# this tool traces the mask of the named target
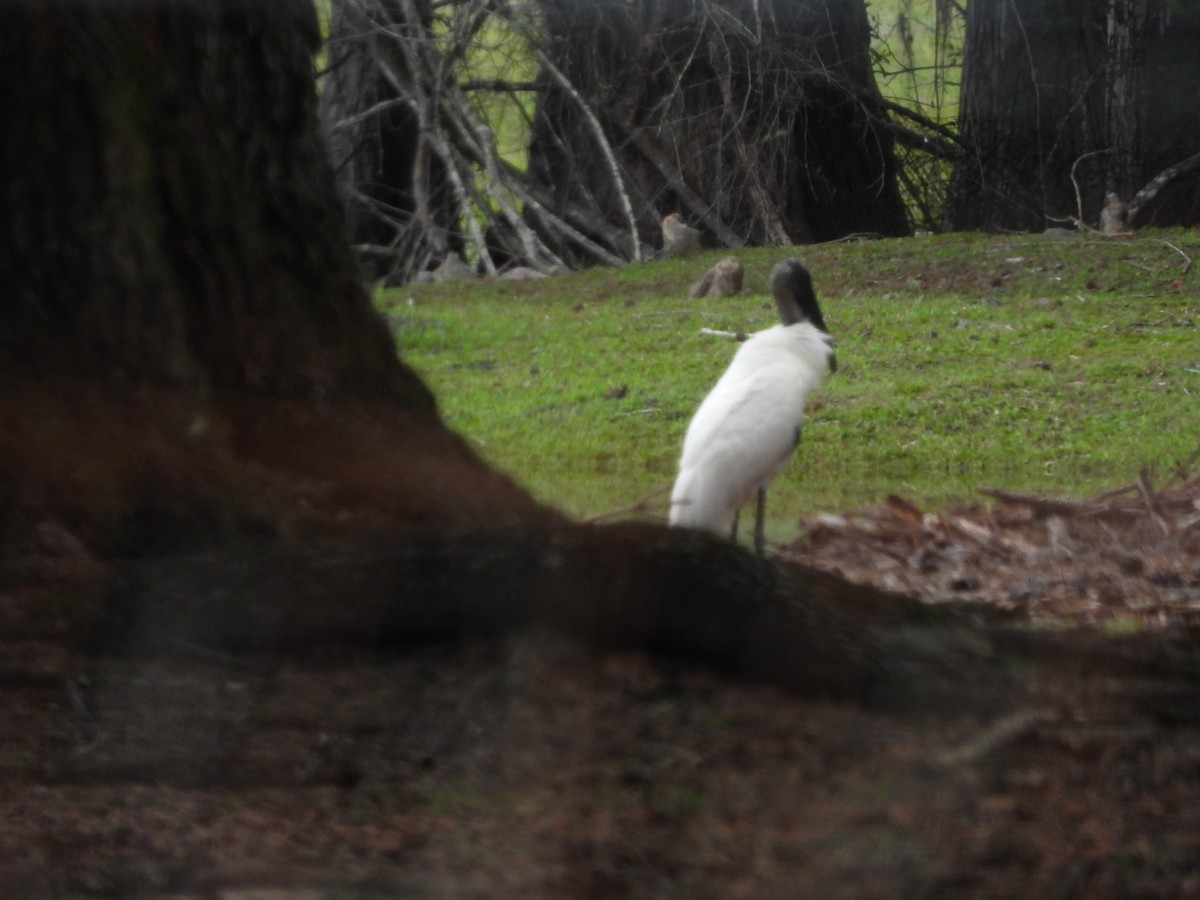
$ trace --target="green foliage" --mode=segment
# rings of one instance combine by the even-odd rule
[[[500,17],[488,19],[462,55],[455,72],[461,84],[479,88],[470,92],[481,119],[488,123],[494,136],[497,151],[501,158],[523,171],[528,165],[528,146],[535,100],[535,92],[527,90],[496,91],[488,85],[508,84],[521,85],[532,83],[537,77],[537,67],[526,41]]]
[[[944,0],[876,0],[869,5],[872,33],[872,56],[877,85],[883,97],[938,125],[955,129],[958,114],[966,13]],[[941,230],[944,203],[953,168],[947,160],[898,141],[895,151],[900,165],[899,184],[915,229]],[[919,127],[907,118],[894,113],[892,118],[907,127]]]
[[[872,48],[878,84],[883,95],[939,122],[953,123],[957,117],[964,30],[964,16],[955,12],[942,0],[873,0],[869,7],[873,35]]]
[[[798,454],[768,495],[769,530],[777,540],[793,535],[799,515],[871,505],[893,492],[930,507],[977,499],[977,486],[1081,496],[1129,480],[1146,464],[1165,477],[1200,441],[1200,274],[1184,260],[1200,252],[1194,233],[1166,232],[1137,240],[961,235],[794,248],[811,268],[831,332],[838,340],[839,370],[812,401]],[[732,340],[700,334],[700,328],[753,332],[776,322],[765,288],[769,267],[789,251],[763,248],[743,252],[749,293],[733,298],[686,299],[687,288],[720,254],[565,274],[543,281],[512,283],[482,281],[408,287],[381,292],[377,301],[393,321],[401,354],[434,388],[448,423],[542,499],[584,517],[654,499],[654,510],[663,514],[686,423],[736,349]]]

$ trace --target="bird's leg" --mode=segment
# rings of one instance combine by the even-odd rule
[[[765,489],[760,487],[757,491],[756,516],[754,538],[755,550],[760,557],[764,556],[765,543],[764,532],[765,506]]]

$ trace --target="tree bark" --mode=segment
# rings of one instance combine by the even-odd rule
[[[6,180],[0,237],[0,555],[37,550],[39,529],[63,527],[95,555],[164,553],[235,533],[287,535],[337,526],[431,528],[555,518],[443,426],[428,388],[397,356],[391,332],[360,284],[318,127],[312,64],[319,34],[311,3],[197,0],[188,3],[34,4],[9,9],[0,36],[0,102],[6,114],[0,165]]]
[[[1094,228],[1110,191],[1127,201],[1156,174],[1200,150],[1195,122],[1200,114],[1200,73],[1195,64],[1195,48],[1200,42],[1200,5],[1162,0],[1109,0],[1105,2],[1018,0],[1014,2],[981,2],[968,4],[960,125],[962,139],[974,152],[956,163],[951,185],[948,217],[951,228],[1037,230],[1075,216]],[[1145,210],[1141,223],[1184,224],[1200,219],[1200,179],[1180,180]]]
[[[359,285],[316,122],[312,61],[318,38],[314,10],[303,2],[239,4],[200,0],[189,4],[20,7],[11,11],[0,39],[0,81],[7,128],[0,164],[9,185],[0,241],[0,366],[8,374],[86,377],[112,382],[225,390],[251,389],[284,396],[375,396],[432,411],[432,396],[395,355],[392,338]]]

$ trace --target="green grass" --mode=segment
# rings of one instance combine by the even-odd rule
[[[662,514],[688,419],[736,350],[732,341],[700,334],[698,329],[757,330],[776,321],[764,284],[771,265],[791,251],[809,264],[838,348],[840,370],[813,399],[798,454],[769,494],[769,535],[779,540],[792,535],[800,514],[866,507],[895,492],[929,508],[978,499],[978,486],[1081,496],[1131,480],[1147,464],[1163,478],[1200,443],[1200,275],[1183,258],[1200,256],[1197,234],[1172,230],[1133,240],[957,235],[743,252],[749,292],[739,297],[686,300],[687,287],[721,254],[565,274],[548,280],[513,284],[483,281],[408,287],[381,292],[377,300],[394,324],[400,353],[435,389],[445,418],[489,459],[547,502],[580,517],[618,509],[653,496]]]

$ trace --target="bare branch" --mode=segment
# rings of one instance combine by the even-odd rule
[[[446,175],[458,199],[460,215],[466,225],[472,241],[488,274],[496,274],[496,266],[489,253],[483,233],[472,211],[472,202],[478,199],[457,166],[454,153],[440,130],[433,125],[436,109],[433,97],[425,91],[426,82],[417,78],[405,79],[386,53],[382,50],[379,34],[369,36],[367,45],[380,71],[400,96],[412,97],[415,101],[411,105],[417,114],[422,136],[445,165]],[[410,26],[419,28],[420,22],[411,0],[403,0],[402,8]],[[410,63],[415,62],[426,70],[440,68],[435,61],[417,56],[409,57]],[[411,41],[417,53],[422,53],[421,42]]]
[[[1165,169],[1144,186],[1128,203],[1126,213],[1127,221],[1131,224],[1141,209],[1153,199],[1165,185],[1182,175],[1200,168],[1200,153],[1197,153]]]
[[[1079,186],[1076,176],[1077,166],[1085,159],[1094,156],[1113,152],[1113,148],[1105,148],[1080,155],[1073,163],[1070,170],[1070,177],[1075,193],[1077,204],[1077,218],[1072,221],[1082,230],[1093,230],[1086,223],[1084,219],[1083,203]]]
[[[461,91],[468,92],[481,91],[513,94],[511,93],[537,92],[545,86],[536,81],[516,82],[498,78],[494,79],[474,79],[463,81],[458,85]]]
[[[901,104],[884,99],[875,102],[884,110],[905,119],[919,126],[922,131],[914,131],[892,123],[892,133],[907,145],[947,160],[956,160],[971,152],[954,130]],[[932,132],[933,136],[925,132]]]
[[[629,136],[632,143],[660,172],[673,190],[683,201],[700,222],[710,229],[725,246],[734,248],[744,246],[745,239],[732,230],[721,218],[713,213],[711,205],[688,186],[679,172],[678,167],[668,161],[665,154],[651,135],[645,130],[631,128]]]
[[[772,4],[729,5],[726,0],[695,0],[685,22],[664,17],[665,5],[574,6],[571,0],[345,0],[337,8],[348,26],[331,41],[331,84],[354,68],[354,78],[374,77],[358,100],[342,102],[326,126],[343,147],[360,148],[372,160],[384,159],[381,136],[390,122],[392,141],[411,117],[414,144],[389,158],[413,159],[410,182],[393,191],[342,187],[343,197],[365,209],[386,197],[399,208],[362,211],[355,221],[388,222],[353,242],[413,254],[396,269],[411,274],[456,249],[490,272],[519,258],[538,268],[643,260],[659,239],[662,212],[681,211],[717,241],[732,248],[755,242],[777,245],[864,230],[857,214],[843,215],[849,196],[855,205],[892,202],[897,224],[875,229],[892,235],[906,230],[905,214],[887,161],[895,144],[916,151],[908,159],[952,159],[963,152],[949,128],[881,98],[846,62],[859,51],[841,14],[799,27],[778,16]],[[821,165],[805,116],[818,123],[821,103],[848,109],[846,152],[863,156],[863,165]],[[531,160],[529,172],[514,165],[503,142],[515,122],[530,142],[515,152]],[[808,223],[823,202],[839,230],[820,235]],[[346,55],[356,50],[373,75],[361,77]],[[934,204],[923,202],[923,216],[932,219]],[[535,78],[527,71],[531,59],[539,66]]]
[[[601,124],[590,106],[561,71],[542,50],[535,46],[532,51],[539,63],[550,76],[578,105],[581,112],[589,124],[606,162],[625,217],[629,228],[633,257],[636,262],[643,259],[637,224],[625,185],[625,181],[613,150]]]
[[[1160,242],[1184,258],[1184,263],[1180,273],[1182,275],[1187,274],[1194,262],[1192,258],[1182,250],[1174,244],[1159,238]]]

